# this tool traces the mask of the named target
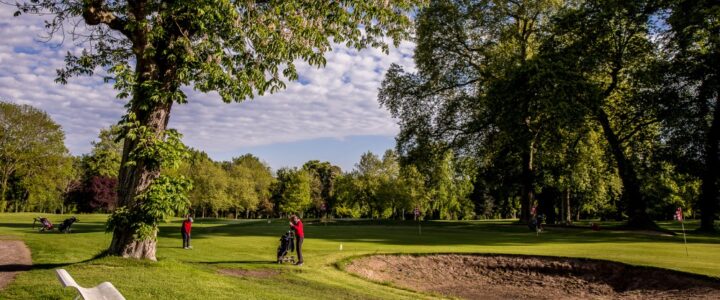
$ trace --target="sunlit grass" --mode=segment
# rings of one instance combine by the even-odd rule
[[[308,299],[415,298],[426,296],[366,281],[338,270],[335,263],[350,256],[373,253],[422,253],[445,252],[532,254],[606,259],[638,265],[653,266],[720,277],[720,236],[696,235],[690,231],[698,226],[695,222],[686,223],[689,256],[685,251],[682,236],[664,236],[613,230],[593,231],[589,228],[549,228],[539,236],[520,225],[513,225],[513,220],[457,222],[423,222],[420,229],[414,221],[341,221],[325,224],[306,220],[305,265],[301,267],[273,264],[279,237],[288,228],[286,220],[230,220],[198,219],[193,227],[193,250],[182,250],[178,220],[162,225],[157,251],[158,263],[108,257],[92,259],[109,245],[111,235],[104,232],[105,215],[79,215],[80,222],[74,225],[73,234],[40,233],[31,229],[32,219],[37,214],[0,214],[0,239],[23,239],[32,250],[34,267],[31,271],[21,274],[14,283],[0,293],[0,299],[73,299],[73,291],[62,291],[54,273],[54,268],[66,268],[82,285],[93,286],[109,280],[129,299],[287,299],[291,297]],[[226,276],[217,273],[221,268],[274,268],[280,271],[279,275],[263,278]],[[678,224],[664,221],[661,225],[671,230],[679,230]],[[51,215],[50,219],[58,224],[65,216]]]

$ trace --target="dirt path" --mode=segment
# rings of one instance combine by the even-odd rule
[[[389,282],[398,287],[468,299],[689,299],[720,299],[720,281],[706,277],[657,268],[638,267],[607,261],[579,259],[521,256],[488,255],[447,255],[416,256],[400,255],[378,255],[357,259],[347,266],[347,271],[378,282]]]
[[[32,264],[31,255],[30,251],[22,241],[12,240],[0,240],[0,289],[4,288],[13,281],[18,272],[29,270]]]

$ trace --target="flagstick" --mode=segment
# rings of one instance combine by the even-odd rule
[[[689,256],[687,245],[686,236],[684,227],[684,223],[685,222],[681,221],[681,226],[682,226],[684,242],[686,251],[686,256]]]

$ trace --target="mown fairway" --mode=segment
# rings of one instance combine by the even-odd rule
[[[31,271],[19,275],[14,283],[0,292],[0,299],[73,299],[74,291],[62,290],[54,274],[54,268],[66,268],[82,286],[93,286],[109,280],[129,299],[226,299],[230,298],[285,299],[292,297],[307,299],[407,298],[430,297],[359,279],[340,270],[336,264],[346,258],[361,254],[411,252],[472,252],[530,254],[608,259],[632,264],[654,266],[720,277],[720,236],[688,235],[689,256],[686,256],[681,235],[672,237],[622,231],[550,228],[539,236],[522,226],[510,225],[511,221],[424,222],[420,236],[415,222],[344,221],[326,225],[306,221],[305,266],[273,265],[279,237],[288,228],[286,220],[261,221],[257,220],[197,220],[193,227],[193,250],[182,250],[178,221],[162,225],[157,252],[158,262],[135,261],[111,257],[94,259],[109,243],[111,235],[104,232],[105,215],[79,215],[80,222],[73,226],[73,234],[41,233],[31,229],[32,218],[38,214],[0,214],[0,239],[23,239],[31,249],[34,266]],[[237,277],[218,274],[218,269],[261,269],[276,269],[280,274],[263,277]],[[661,223],[666,229],[679,230],[679,224]],[[67,216],[50,215],[49,219],[57,223]],[[696,224],[690,223],[685,226],[692,230]]]

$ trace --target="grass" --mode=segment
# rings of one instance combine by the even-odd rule
[[[523,226],[512,225],[512,221],[424,222],[419,236],[417,223],[396,221],[342,221],[325,225],[306,222],[305,265],[301,267],[273,264],[280,235],[287,230],[287,220],[273,220],[271,224],[263,220],[197,220],[193,227],[193,250],[182,250],[179,219],[163,225],[158,239],[157,262],[138,261],[111,257],[93,258],[110,243],[111,235],[104,232],[105,215],[80,215],[72,234],[40,233],[31,229],[32,219],[37,214],[0,214],[0,239],[21,239],[31,248],[34,265],[30,271],[20,274],[15,282],[0,292],[0,299],[73,299],[74,291],[62,289],[52,270],[65,267],[82,286],[93,286],[109,280],[129,299],[287,299],[291,297],[310,299],[412,299],[433,297],[367,281],[340,271],[336,264],[354,256],[376,253],[424,253],[447,252],[527,254],[605,259],[637,265],[652,266],[706,275],[720,278],[720,235],[687,234],[689,257],[685,252],[682,235],[664,236],[615,230],[602,230],[551,228],[538,236]],[[256,269],[269,268],[279,270],[279,275],[264,278],[218,275],[218,268]],[[662,227],[675,231],[680,229],[674,222],[661,222]],[[690,231],[697,227],[697,222],[687,222],[686,229]],[[52,215],[50,219],[56,223],[66,216]]]

